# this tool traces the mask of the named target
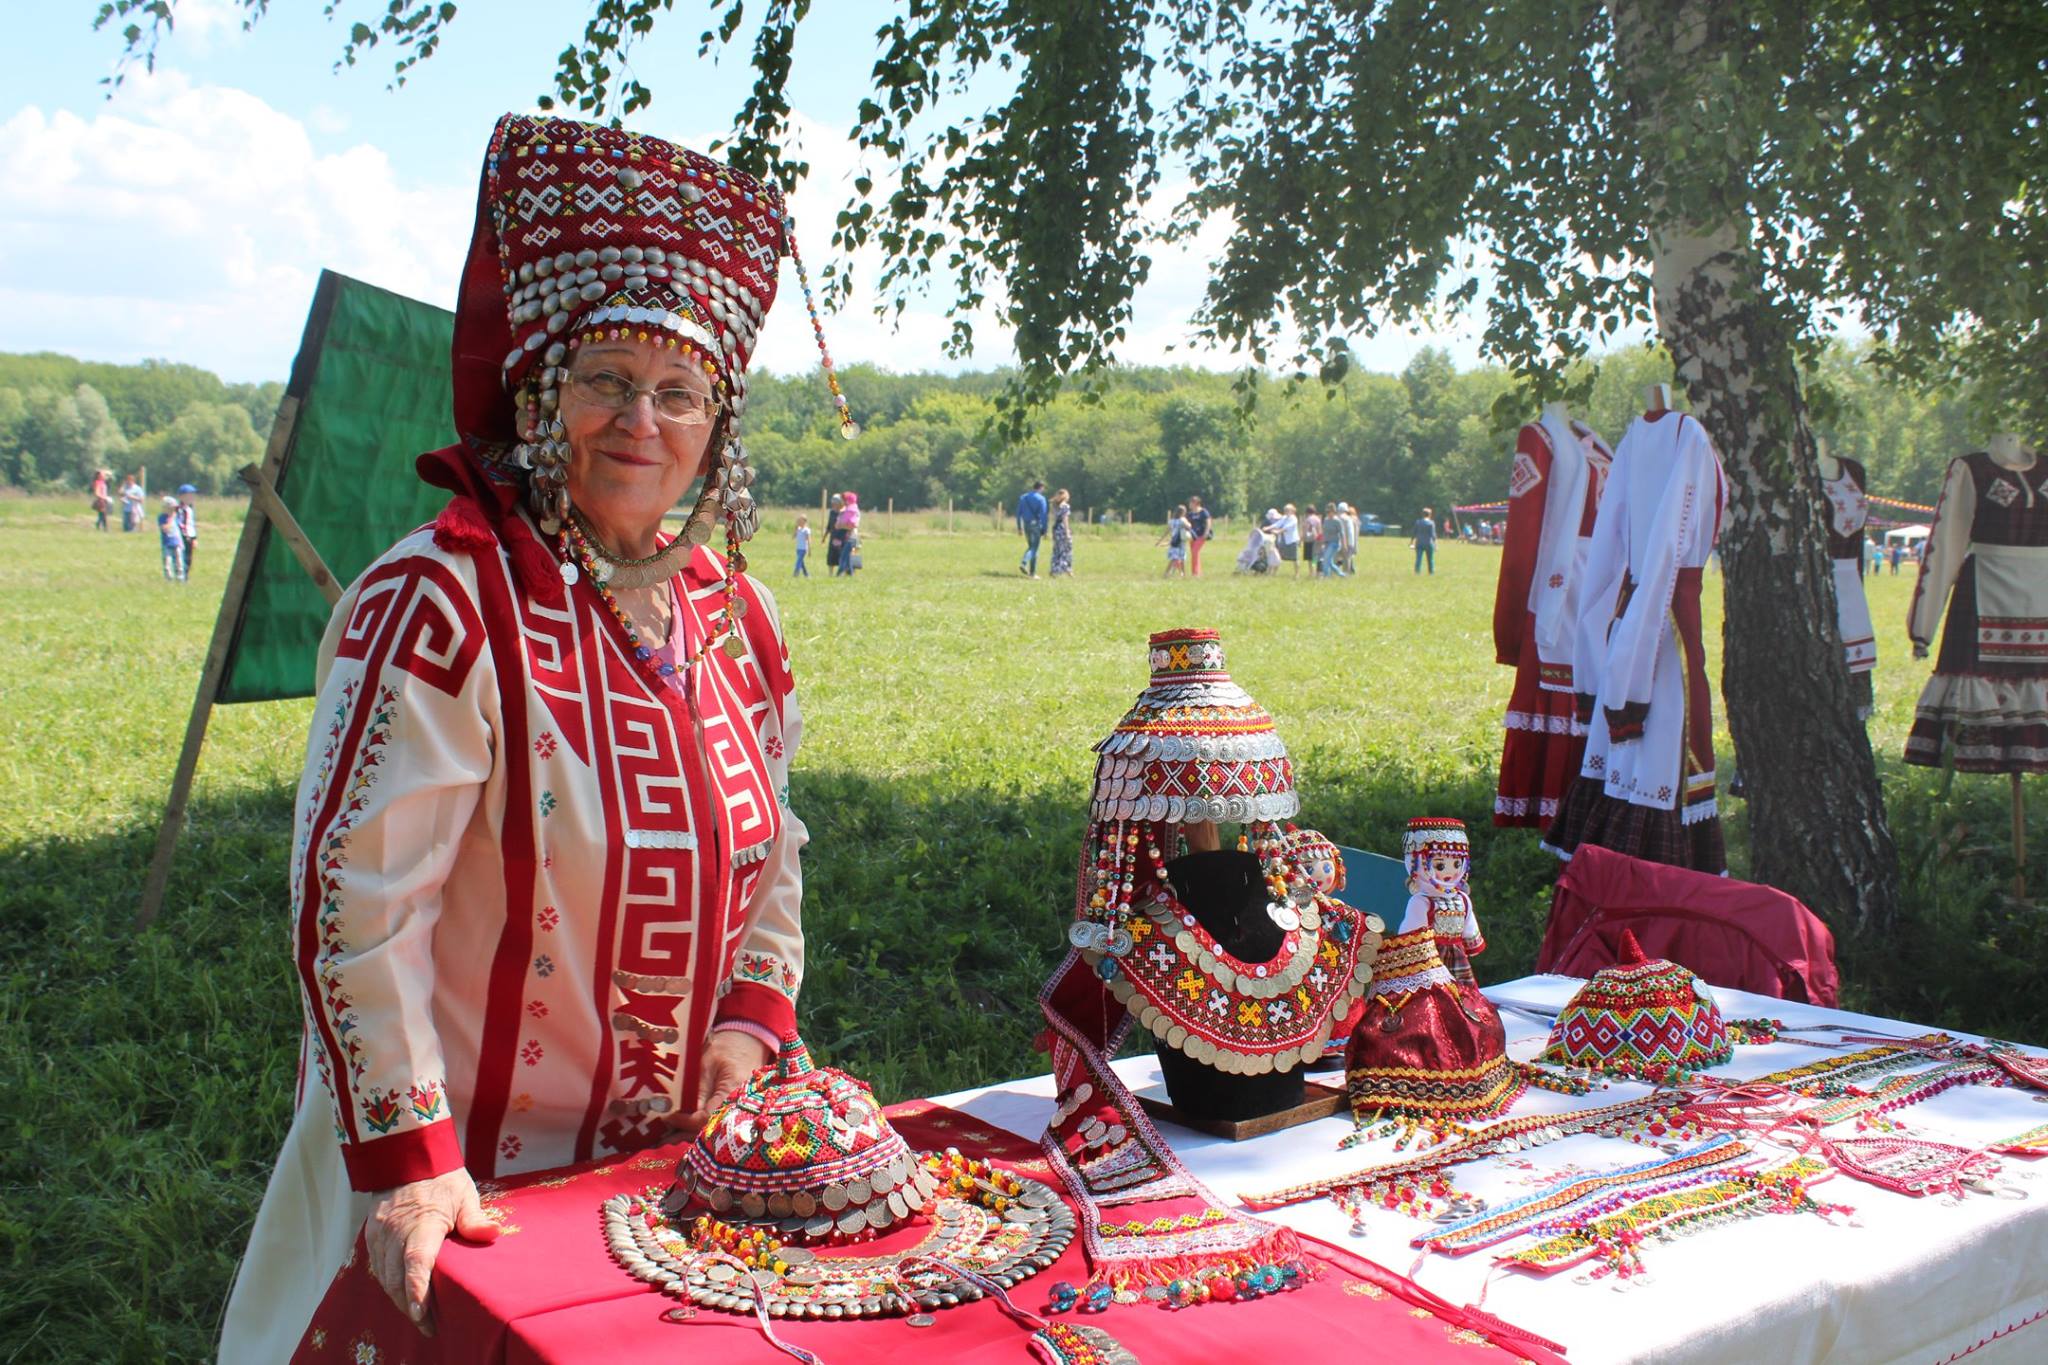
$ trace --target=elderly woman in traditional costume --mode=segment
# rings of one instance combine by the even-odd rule
[[[758,522],[738,433],[749,356],[792,244],[779,192],[651,136],[508,115],[489,145],[453,339],[457,445],[420,458],[420,475],[455,494],[435,523],[403,539],[359,577],[338,603],[319,653],[319,691],[291,845],[295,955],[306,1015],[296,1112],[228,1308],[221,1354],[226,1361],[284,1361],[365,1224],[371,1270],[415,1320],[431,1328],[430,1271],[445,1235],[490,1240],[475,1180],[628,1153],[694,1131],[710,1102],[744,1081],[792,1028],[803,963],[798,853],[808,836],[785,802],[800,720],[775,607],[739,550]],[[681,536],[661,534],[662,515],[702,481]]]

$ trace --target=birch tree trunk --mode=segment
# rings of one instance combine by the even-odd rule
[[[1798,897],[1837,928],[1882,935],[1897,912],[1898,865],[1867,732],[1857,716],[1841,643],[1814,441],[1808,428],[1789,323],[1764,296],[1741,195],[1751,167],[1732,162],[1652,169],[1664,178],[1652,197],[1652,271],[1658,328],[1693,408],[1721,454],[1729,483],[1730,509],[1718,543],[1724,576],[1723,698],[1748,792],[1752,876]],[[1688,121],[1702,135],[1682,139],[1687,147],[1723,149],[1734,143],[1721,128],[1700,127],[1714,105],[1688,86],[1688,75],[1710,68],[1739,36],[1707,0],[1616,0],[1611,9],[1622,55],[1636,70],[1625,86],[1646,158],[1654,162]]]

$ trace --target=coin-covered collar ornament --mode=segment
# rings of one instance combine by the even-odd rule
[[[912,1153],[863,1083],[841,1071],[814,1066],[802,1041],[791,1037],[774,1060],[724,1102],[678,1164],[676,1180],[667,1191],[613,1196],[602,1209],[611,1254],[629,1273],[693,1307],[754,1314],[777,1347],[797,1353],[773,1334],[775,1320],[907,1316],[920,1327],[938,1310],[990,1296],[1018,1317],[1006,1291],[1056,1261],[1074,1238],[1074,1217],[1052,1187],[954,1151]]]
[[[1297,810],[1292,768],[1270,716],[1228,676],[1217,631],[1185,628],[1150,636],[1150,683],[1098,750],[1090,823],[1082,850],[1070,952],[1042,992],[1059,1098],[1043,1146],[1081,1208],[1094,1292],[1127,1301],[1162,1290],[1169,1305],[1200,1301],[1197,1289],[1208,1281],[1273,1269],[1277,1286],[1292,1285],[1300,1272],[1300,1245],[1288,1231],[1227,1209],[1180,1165],[1108,1064],[1134,1019],[1173,1049],[1228,1074],[1259,1074],[1312,1062],[1368,982],[1378,935],[1361,913],[1336,901],[1292,863],[1279,822]],[[1175,897],[1165,863],[1179,851],[1181,826],[1218,820],[1244,823],[1241,846],[1259,858],[1270,896],[1266,911],[1283,934],[1280,949],[1267,963],[1244,962],[1227,953]]]
[[[1554,1023],[1541,1061],[1585,1068],[1615,1076],[1658,1082],[1674,1082],[1689,1074],[1730,1061],[1734,1042],[1705,983],[1684,967],[1667,960],[1647,958],[1631,931],[1624,930],[1616,964],[1600,970],[1576,993]]]

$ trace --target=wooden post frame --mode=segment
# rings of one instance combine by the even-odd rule
[[[213,631],[134,925],[139,932],[148,927],[160,910],[208,722],[230,660],[262,545],[265,524],[270,515],[261,496],[252,496]],[[243,473],[256,473],[250,487],[270,493],[270,501],[283,511],[272,484],[276,471],[282,467],[296,424],[300,398],[289,393],[281,399],[262,463]],[[305,539],[294,520],[285,512],[292,532]]]

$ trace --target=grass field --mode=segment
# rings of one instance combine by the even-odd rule
[[[1017,538],[985,529],[944,532],[942,518],[870,516],[865,569],[856,579],[788,579],[787,518],[771,518],[755,562],[782,605],[807,723],[791,798],[814,835],[805,859],[810,967],[800,1016],[814,1049],[896,1099],[1037,1070],[1035,990],[1060,955],[1091,764],[1090,750],[1144,682],[1144,634],[1180,624],[1221,627],[1234,676],[1274,713],[1296,759],[1305,818],[1345,843],[1395,852],[1404,819],[1423,812],[1464,816],[1475,832],[1475,897],[1492,949],[1479,963],[1484,980],[1520,975],[1533,957],[1556,867],[1528,831],[1495,832],[1488,822],[1509,671],[1492,664],[1490,617],[1497,550],[1445,545],[1434,578],[1414,576],[1400,541],[1366,542],[1355,581],[1233,579],[1226,534],[1201,580],[1165,582],[1145,528],[1082,532],[1073,581],[1020,580]],[[197,580],[182,589],[160,581],[153,534],[95,535],[78,499],[0,501],[0,1145],[0,1361],[202,1358],[288,1115],[299,1015],[286,955],[284,852],[310,703],[226,707],[216,712],[168,902],[157,928],[138,938],[128,930],[241,515],[239,504],[207,506]],[[1925,1021],[2048,1040],[2048,1004],[2039,988],[2048,948],[2038,911],[2009,904],[2005,782],[1907,769],[1896,760],[1927,665],[1912,663],[1903,627],[1911,578],[1871,582],[1881,652],[1872,724],[1914,908],[1895,943],[1843,946],[1850,1004]],[[1747,866],[1742,805],[1725,805],[1736,875]],[[1719,639],[1719,584],[1710,575],[1707,640]]]

